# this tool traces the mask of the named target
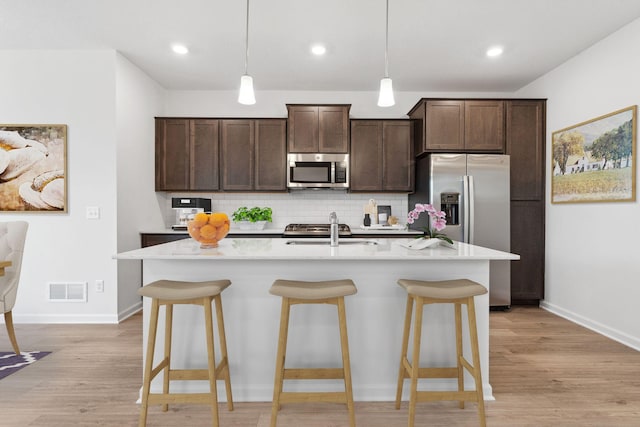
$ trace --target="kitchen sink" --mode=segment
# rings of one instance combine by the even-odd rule
[[[302,239],[300,240],[289,240],[285,243],[288,245],[330,245],[330,240],[312,240]],[[373,240],[351,239],[341,239],[339,242],[339,246],[346,245],[378,245],[377,241]]]

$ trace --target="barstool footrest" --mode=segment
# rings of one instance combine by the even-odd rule
[[[297,368],[299,369],[285,368],[283,379],[344,379],[344,370],[341,368]]]
[[[280,403],[300,403],[313,402],[336,403],[342,403],[347,404],[347,396],[346,392],[282,392],[280,395]]]
[[[417,391],[416,401],[420,402],[435,401],[469,401],[478,402],[478,397],[477,393],[474,389],[474,391]]]
[[[171,393],[167,394],[159,393],[149,393],[148,402],[151,405],[155,404],[184,403],[207,404],[211,404],[213,399],[211,393]]]
[[[170,369],[169,373],[169,377],[170,381],[179,380],[209,380],[209,373],[208,369]],[[228,364],[226,359],[218,365],[215,370],[215,380],[222,380],[226,379],[228,372]]]
[[[150,381],[154,379],[169,363],[169,358],[165,358],[154,368],[152,370],[150,376]]]

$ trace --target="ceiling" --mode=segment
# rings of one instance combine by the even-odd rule
[[[640,16],[640,0],[389,0],[389,74],[397,91],[515,91]],[[115,49],[168,90],[236,90],[244,70],[246,2],[242,0],[0,0],[0,49]],[[377,91],[380,78],[384,77],[385,0],[251,0],[250,5],[248,73],[253,76],[255,90]],[[493,44],[504,45],[504,55],[491,59],[485,56],[486,49]],[[311,44],[323,42],[328,50],[322,58],[310,54]],[[169,47],[178,41],[190,49],[189,55],[177,56]]]

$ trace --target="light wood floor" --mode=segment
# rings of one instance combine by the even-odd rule
[[[491,312],[491,381],[496,401],[487,402],[487,425],[492,426],[640,426],[640,353],[537,308],[517,307],[506,313]],[[0,381],[0,427],[42,426],[51,427],[86,426],[136,426],[138,416],[137,400],[141,376],[141,316],[137,315],[119,325],[16,325],[16,333],[22,350],[51,350],[53,354]],[[283,405],[278,425],[282,427],[348,426],[345,406],[329,404]],[[416,426],[477,426],[476,406],[470,403],[461,411],[455,402],[418,403]],[[356,402],[357,425],[364,427],[406,426],[407,403],[397,412],[392,402]],[[167,414],[154,407],[150,410],[149,425],[185,427],[210,425],[210,415],[205,406],[173,406]],[[270,402],[260,403],[237,403],[235,411],[229,412],[221,405],[221,426],[269,426]],[[10,351],[11,347],[3,325],[0,329],[0,351]]]

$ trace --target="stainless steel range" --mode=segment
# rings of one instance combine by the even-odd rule
[[[286,236],[309,237],[330,237],[330,224],[290,224],[286,226],[283,235]],[[338,227],[339,236],[344,237],[352,236],[350,228],[347,224],[339,224]]]

